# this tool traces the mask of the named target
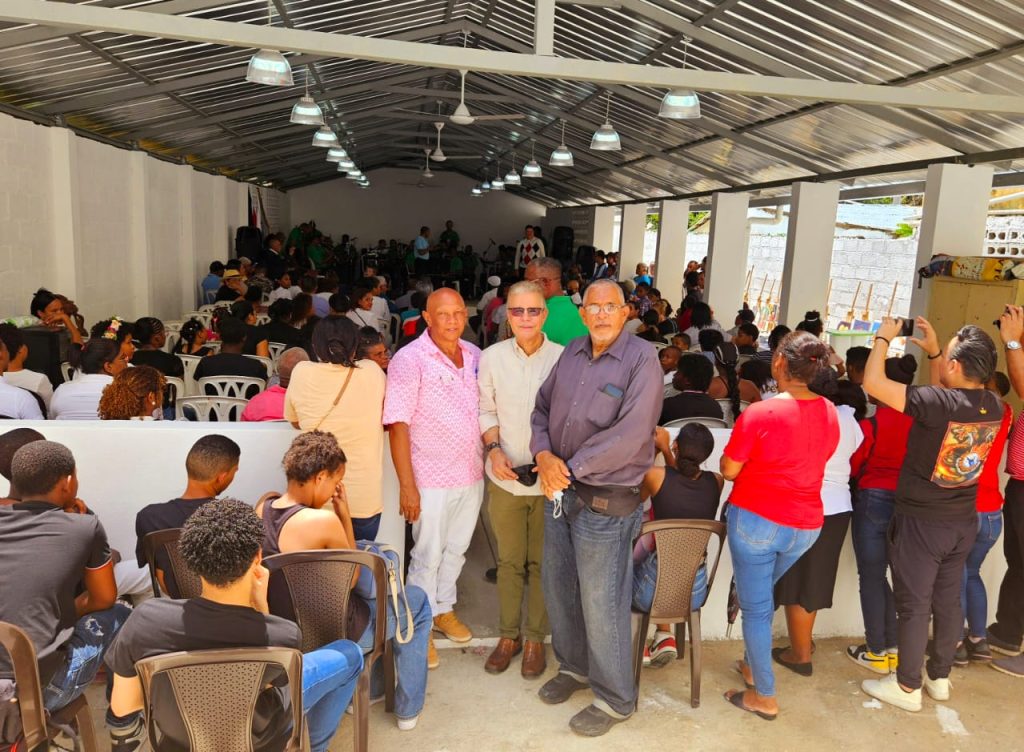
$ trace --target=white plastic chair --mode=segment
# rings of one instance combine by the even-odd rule
[[[199,393],[194,376],[195,370],[202,358],[199,356],[194,355],[178,354],[177,357],[182,361],[185,372],[184,380],[185,384],[184,391],[181,396],[193,396]]]
[[[723,412],[724,419],[730,428],[735,424],[735,418],[733,415],[731,399],[725,398],[716,399]],[[741,400],[739,404],[741,413],[751,404],[746,401]]]
[[[278,342],[268,342],[271,359],[276,363],[284,351],[289,347],[287,344]]]
[[[219,305],[215,303],[209,303],[199,306],[200,307],[196,310],[201,313],[212,313]]]
[[[162,350],[168,353],[172,353],[177,344],[180,340],[180,334],[176,331],[165,331],[165,342]]]
[[[678,428],[690,423],[695,423],[703,425],[709,428],[728,428],[729,426],[725,420],[721,419],[706,417],[692,417],[690,418],[685,418],[669,421],[662,425],[663,428]]]
[[[77,371],[70,363],[65,361],[60,364],[60,371],[65,383],[72,381]]]
[[[247,400],[223,397],[211,397],[196,396],[179,399],[176,404],[176,418],[181,419],[203,422],[215,421],[220,422],[234,422],[238,421],[247,404]]]
[[[266,388],[266,381],[255,377],[233,376],[212,376],[201,378],[197,382],[197,395],[202,396],[211,396],[235,398],[245,400],[250,399]]]
[[[657,352],[669,346],[668,345],[667,343],[655,342],[650,343],[653,345]]]
[[[245,354],[246,357],[255,359],[264,364],[268,375],[268,379],[273,377],[276,373],[276,366],[275,361],[270,358],[256,355]]]
[[[220,352],[221,347],[221,343],[218,339],[214,341],[207,341],[204,346],[210,349],[213,354]]]
[[[271,320],[269,314],[265,313],[261,313],[256,315],[256,325],[260,326],[264,325],[269,324]]]
[[[168,386],[173,385],[175,389],[174,396],[174,402],[181,399],[185,398],[186,394],[186,387],[184,379],[176,377],[165,376],[165,381]]]

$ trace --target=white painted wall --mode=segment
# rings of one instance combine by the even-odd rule
[[[174,164],[79,137],[66,129],[46,127],[0,114],[0,248],[0,318],[27,314],[31,294],[42,285],[76,300],[89,325],[114,314],[133,319],[147,314],[174,320],[196,303],[198,282],[213,259],[227,260],[232,250],[235,228],[246,222],[248,185],[223,177],[200,173],[187,166]],[[275,205],[278,220],[287,223],[287,199],[279,192],[263,188],[264,197]]]
[[[472,245],[477,252],[484,252],[492,238],[496,244],[510,244],[521,238],[525,224],[541,224],[548,238],[552,232],[545,222],[545,206],[508,192],[491,192],[479,198],[472,198],[469,191],[476,181],[434,166],[435,177],[422,182],[432,188],[416,188],[421,173],[417,170],[383,169],[367,173],[372,187],[364,190],[345,178],[296,189],[289,192],[291,222],[298,223],[312,219],[320,230],[338,240],[343,233],[356,237],[359,248],[374,245],[381,238],[407,242],[416,237],[422,225],[430,226],[435,240],[444,228],[445,221],[451,219],[463,242]]]

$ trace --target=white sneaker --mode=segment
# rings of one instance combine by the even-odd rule
[[[916,689],[910,692],[905,692],[899,685],[895,673],[884,678],[875,680],[864,680],[861,685],[863,691],[872,697],[910,712],[919,712],[922,708],[922,689]]]
[[[412,731],[417,725],[419,716],[418,715],[411,718],[404,719],[400,718],[397,719],[397,725],[400,731]]]
[[[948,701],[950,696],[951,682],[948,678],[931,679],[928,675],[926,670],[923,676],[923,688],[932,699],[938,701]]]

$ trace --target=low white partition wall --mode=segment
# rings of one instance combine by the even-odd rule
[[[0,433],[24,425],[37,429],[49,439],[68,445],[77,459],[81,497],[102,519],[112,546],[130,558],[135,548],[134,522],[137,511],[149,503],[169,500],[182,492],[186,481],[184,462],[188,450],[199,437],[216,431],[233,439],[242,448],[239,472],[226,494],[254,504],[265,491],[285,489],[281,458],[297,432],[285,423],[266,424],[166,422],[4,421],[0,426]],[[848,535],[842,554],[832,609],[821,612],[816,624],[815,635],[863,635],[863,626],[859,602],[857,572],[851,541]],[[703,613],[702,630],[707,639],[725,638],[726,628],[726,604],[732,568],[728,550],[724,551],[713,591]],[[398,484],[388,449],[384,449],[384,510],[379,538],[404,551],[404,526],[398,510]],[[982,570],[989,594],[990,617],[994,616],[998,587],[1006,567],[1000,544],[995,545]],[[713,429],[717,448],[705,467],[715,470],[730,433],[727,429]],[[775,629],[784,633],[785,625],[779,610]],[[483,572],[471,571],[471,560],[464,576],[480,577]],[[739,621],[731,637],[742,637]],[[0,490],[6,492],[6,482],[0,477]],[[728,482],[722,498],[728,498]],[[497,621],[497,603],[495,595],[495,625]]]

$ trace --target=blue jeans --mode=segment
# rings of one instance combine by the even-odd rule
[[[330,741],[340,725],[344,712],[352,700],[363,665],[362,651],[353,641],[341,639],[303,655],[302,697],[304,714],[309,733],[312,752],[326,752]]]
[[[398,719],[409,719],[418,716],[424,705],[427,680],[427,645],[432,623],[432,613],[426,593],[419,587],[406,585],[405,592],[413,615],[414,631],[412,640],[404,645],[393,641],[393,648],[396,672],[395,713]],[[358,642],[361,649],[368,652],[373,648],[376,619],[376,599],[366,599],[370,612],[370,621]],[[383,656],[372,669],[370,693],[373,698],[384,695]],[[387,616],[386,639],[393,639],[396,632],[396,617],[389,603],[386,609]],[[402,632],[406,634],[407,628],[405,609],[400,599],[400,611],[402,615]]]
[[[856,495],[856,501],[853,506],[852,539],[858,570],[860,598],[867,645],[871,652],[880,655],[897,646],[897,622],[892,590],[887,577],[888,563],[887,534],[894,511],[894,492],[881,489],[859,489]]]
[[[122,604],[116,604],[112,608],[88,614],[79,619],[71,636],[65,644],[66,661],[56,671],[43,691],[43,699],[46,710],[52,712],[65,707],[80,696],[94,679],[103,661],[104,654],[111,645],[116,634],[132,611]]]
[[[634,565],[632,600],[633,608],[639,611],[649,612],[652,606],[657,578],[658,563],[658,557],[656,549],[640,563]],[[691,610],[697,610],[701,608],[707,596],[707,586],[706,567],[702,565],[698,568],[692,588],[691,601]]]
[[[625,718],[635,711],[637,697],[633,671],[630,607],[632,600],[633,573],[632,546],[641,524],[641,509],[623,517],[604,515],[583,507],[570,523],[567,513],[554,519],[552,502],[545,500],[545,530],[542,581],[551,630],[553,650],[561,671],[591,685],[595,698],[593,705],[614,717]],[[572,488],[564,491],[563,508],[572,509],[579,503]]]
[[[988,606],[986,589],[980,574],[980,569],[988,553],[1000,536],[1003,524],[1001,511],[978,513],[978,531],[976,540],[968,556],[965,568],[965,575],[961,592],[961,600],[967,623],[969,636],[977,638],[985,638],[986,632]]]
[[[732,557],[737,593],[742,614],[742,626],[746,652],[745,659],[751,670],[757,693],[765,697],[775,696],[775,684],[771,658],[772,622],[774,610],[774,586],[782,576],[813,544],[821,529],[799,529],[780,525],[750,511],[730,505],[727,515],[728,542]]]
[[[379,530],[381,518],[381,512],[371,517],[365,518],[352,518],[353,529],[356,541],[376,541]]]

